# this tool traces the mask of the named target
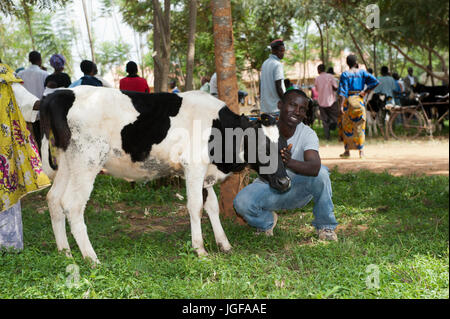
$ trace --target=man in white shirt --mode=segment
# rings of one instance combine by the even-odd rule
[[[403,80],[405,86],[404,89],[407,95],[408,95],[412,92],[412,88],[416,85],[417,85],[418,81],[417,77],[413,75],[413,68],[411,67],[409,67],[407,71],[408,71],[408,74]]]
[[[49,74],[45,71],[41,69],[42,60],[40,52],[35,51],[31,51],[29,54],[29,60],[31,64],[27,69],[21,71],[17,74],[23,81],[24,86],[27,90],[38,98],[41,99],[43,95],[45,88],[44,84],[45,80]]]
[[[285,50],[284,43],[280,38],[271,42],[270,46],[271,46],[272,53],[269,57],[263,64],[261,69],[260,88],[260,101],[261,113],[272,113],[277,111],[277,106],[283,95],[285,90],[284,85],[284,74],[283,65],[280,61],[284,58]]]
[[[259,178],[239,192],[234,201],[235,211],[244,218],[250,226],[255,227],[269,236],[273,236],[273,230],[276,225],[278,217],[274,211],[284,209],[295,209],[303,207],[314,199],[313,213],[315,218],[312,224],[316,229],[320,239],[337,241],[335,230],[337,223],[334,214],[334,206],[332,200],[332,192],[328,169],[321,165],[321,160],[319,154],[319,140],[314,130],[304,124],[309,100],[304,92],[300,90],[294,89],[286,92],[278,105],[280,112],[278,125],[280,134],[287,139],[288,147],[281,150],[281,154],[291,181],[291,189],[285,193],[280,193],[274,190],[266,183]]]

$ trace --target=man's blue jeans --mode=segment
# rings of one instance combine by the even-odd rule
[[[262,230],[267,230],[271,228],[274,222],[272,211],[284,209],[295,209],[304,207],[314,198],[314,204],[313,213],[315,218],[311,224],[317,229],[321,229],[325,228],[334,230],[338,224],[335,218],[333,208],[331,182],[329,176],[329,172],[327,166],[322,166],[317,177],[298,175],[288,170],[288,174],[291,179],[291,189],[285,193],[281,193],[273,189],[266,183],[258,179],[251,184],[242,189],[235,198],[234,203],[235,210],[246,220],[249,225]]]

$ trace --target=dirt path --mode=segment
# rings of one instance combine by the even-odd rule
[[[339,158],[339,154],[344,153],[343,144],[333,144],[327,145],[325,142],[321,141],[319,152],[323,163],[331,169],[337,166],[340,172],[357,171],[363,169],[367,169],[376,172],[381,172],[386,171],[395,176],[415,174],[438,175],[449,175],[449,139],[441,139],[437,140],[405,141],[404,142],[394,141],[367,141],[365,148],[366,158],[360,159],[357,151],[351,151],[351,156],[348,160]]]

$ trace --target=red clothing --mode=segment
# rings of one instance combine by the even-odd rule
[[[143,78],[137,76],[131,77],[128,76],[120,80],[120,84],[119,86],[120,90],[132,91],[139,92],[144,92],[149,93],[150,91],[149,87],[146,80]]]

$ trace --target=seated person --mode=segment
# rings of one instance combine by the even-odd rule
[[[87,60],[83,60],[80,64],[80,66],[81,70],[84,74],[85,75],[78,80],[74,82],[69,86],[70,88],[75,87],[81,85],[102,86],[103,86],[102,82],[95,77],[95,76],[97,72],[97,68],[96,64],[91,61]]]
[[[287,139],[288,147],[280,151],[292,184],[291,189],[285,193],[280,193],[274,190],[266,183],[259,178],[239,192],[234,201],[235,211],[244,218],[250,226],[256,227],[258,232],[264,232],[267,236],[272,236],[278,217],[274,211],[284,209],[295,209],[302,208],[314,199],[313,213],[315,218],[312,224],[316,229],[320,240],[338,240],[334,230],[337,224],[334,214],[334,206],[332,200],[332,189],[327,167],[321,165],[321,161],[318,150],[319,142],[317,135],[311,128],[303,123],[306,118],[309,100],[304,91],[293,89],[286,92],[278,105],[280,112],[278,125],[280,134]]]
[[[126,66],[126,71],[128,75],[120,80],[119,86],[120,90],[140,92],[149,93],[150,91],[149,87],[147,83],[146,79],[142,78],[137,75],[138,69],[137,65],[134,61],[129,61]]]

